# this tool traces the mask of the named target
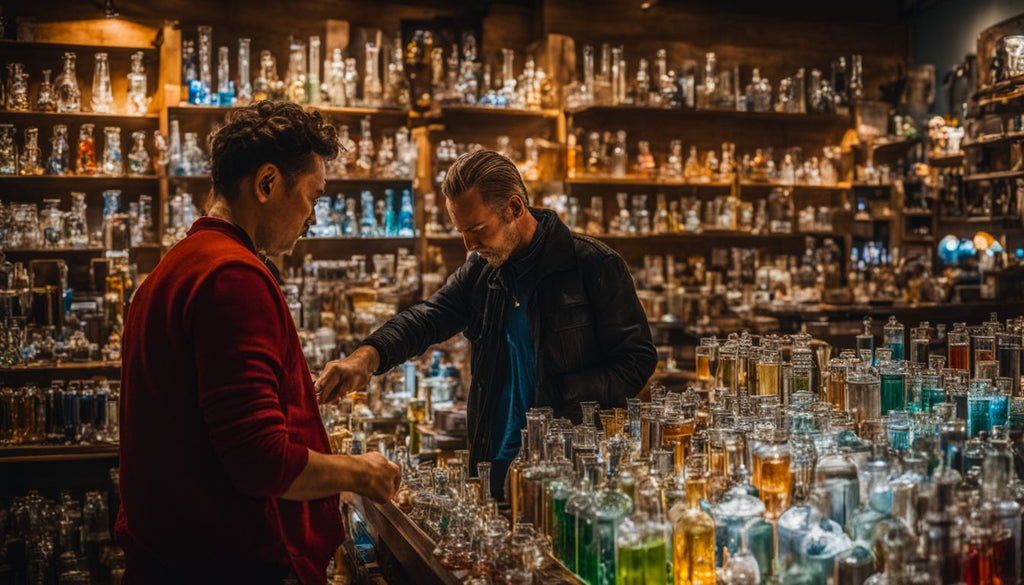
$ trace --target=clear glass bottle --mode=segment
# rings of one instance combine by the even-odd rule
[[[374,145],[371,130],[370,116],[366,116],[361,120],[360,125],[361,129],[360,134],[360,139],[358,143],[358,156],[355,162],[357,172],[364,175],[368,175],[373,171]]]
[[[133,145],[128,157],[129,161],[129,174],[134,175],[144,175],[150,172],[150,156],[145,146],[145,141],[146,135],[144,131],[136,131],[132,133]]]
[[[90,104],[93,112],[106,113],[111,113],[113,110],[113,98],[108,59],[108,54],[103,52],[95,53],[95,62],[93,79],[91,100]]]
[[[235,99],[234,83],[231,79],[230,72],[229,48],[225,46],[218,47],[217,88],[217,104],[222,107],[230,107],[234,105]]]
[[[410,88],[408,79],[405,74],[403,52],[400,39],[396,39],[387,68],[387,81],[386,100],[388,105],[407,109],[410,105]],[[467,89],[457,83],[457,87],[463,90]]]
[[[19,163],[19,173],[22,175],[42,175],[44,170],[42,162],[41,150],[38,143],[38,136],[39,130],[35,127],[27,127],[25,131],[25,141]]]
[[[124,174],[124,169],[122,152],[121,147],[121,127],[104,127],[104,150],[102,164],[100,172],[104,175],[111,176],[119,176]]]
[[[768,112],[772,110],[772,87],[769,81],[765,78],[760,77],[759,68],[753,68],[751,83],[746,87],[746,99],[748,111],[759,112]]]
[[[212,26],[198,26],[198,70],[199,75],[195,92],[190,86],[190,101],[198,105],[210,105],[213,100],[213,77],[212,60],[213,56],[212,33]],[[194,93],[195,100],[191,99]]]
[[[182,149],[179,121],[176,119],[170,119],[169,124],[168,170],[170,174],[176,176],[183,176],[188,174],[188,171]]]
[[[336,48],[332,53],[331,61],[325,72],[326,80],[326,87],[327,95],[330,105],[337,107],[343,107],[346,105],[345,82],[345,61],[342,55],[342,50]]]
[[[54,84],[51,80],[52,70],[46,69],[42,71],[43,78],[38,90],[38,96],[36,102],[36,110],[43,112],[53,112],[57,110],[57,104]]]
[[[592,550],[596,557],[597,573],[596,578],[591,582],[602,585],[614,585],[616,578],[615,556],[618,526],[625,517],[631,513],[633,506],[632,500],[624,493],[618,490],[616,479],[620,472],[620,465],[628,447],[625,442],[610,440],[607,447],[605,480],[602,487],[594,494],[592,504],[584,513],[589,517],[588,522],[592,527],[592,535],[580,535],[581,539],[592,536]],[[713,564],[713,541],[710,553]],[[711,530],[713,536],[713,524]]]
[[[65,239],[69,246],[75,248],[87,247],[89,243],[89,235],[86,198],[86,194],[81,192],[71,192],[72,201],[71,208],[64,221]]]
[[[191,176],[201,176],[209,173],[209,163],[206,155],[198,144],[198,135],[194,132],[186,132],[184,135],[185,140],[182,154],[183,164],[185,170],[185,174]]]
[[[76,71],[76,53],[68,52],[63,55],[62,73],[55,80],[57,111],[62,112],[77,112],[81,110],[81,94],[78,83]]]
[[[383,90],[379,74],[380,68],[380,62],[379,47],[374,43],[367,43],[365,49],[365,71],[363,83],[363,102],[365,106],[372,107],[378,107],[382,106]]]
[[[151,99],[147,96],[147,76],[144,69],[143,60],[144,54],[141,50],[131,54],[131,67],[130,71],[127,75],[128,83],[128,89],[126,107],[128,115],[143,115],[148,112]]]
[[[706,498],[707,488],[707,460],[705,455],[691,455],[686,464],[685,473],[685,481],[687,504],[674,522],[673,545],[673,565],[676,585],[696,585],[702,583],[713,583],[715,579],[715,523],[709,513],[702,508],[702,501]]]
[[[59,208],[60,203],[60,199],[43,199],[43,207],[39,213],[39,231],[42,236],[41,243],[43,247],[52,248],[58,248],[63,247],[67,244],[63,240],[63,215]]]
[[[616,554],[617,584],[640,583],[647,585],[667,585],[669,578],[672,574],[670,546],[672,539],[672,526],[664,520],[660,494],[656,483],[651,486],[642,487],[638,486],[633,514],[625,519],[617,528],[617,550]]]
[[[255,102],[271,99],[274,92],[273,85],[277,78],[275,62],[271,53],[267,50],[260,51],[259,72],[253,84],[253,89],[252,100]]]
[[[897,322],[895,316],[890,316],[889,320],[883,329],[884,345],[892,350],[892,361],[903,361],[905,353],[904,349],[905,345],[905,330],[903,324]]]
[[[320,73],[321,61],[320,57],[321,43],[321,38],[315,35],[310,37],[309,42],[309,46],[308,71],[306,79],[306,103],[313,105],[321,105],[321,77]]]
[[[398,216],[398,231],[397,235],[400,237],[411,237],[415,236],[413,199],[410,189],[403,189],[401,199],[400,210]]]
[[[67,133],[67,126],[62,124],[56,124],[53,128],[53,135],[51,139],[51,153],[46,164],[46,173],[52,175],[61,175],[70,172],[69,161],[69,156],[70,148]]]
[[[298,40],[293,38],[290,45],[288,67],[285,79],[285,84],[287,95],[287,99],[292,102],[302,104],[307,102],[306,85],[307,87],[307,74],[306,49],[305,44]]]
[[[236,90],[237,96],[235,102],[237,106],[244,106],[253,102],[253,86],[251,82],[251,39],[247,38],[239,38],[238,43],[238,55],[237,59],[238,79]]]
[[[94,134],[95,125],[90,123],[84,124],[80,127],[79,138],[77,147],[76,174],[83,175],[92,175],[97,173],[97,167],[96,152]]]

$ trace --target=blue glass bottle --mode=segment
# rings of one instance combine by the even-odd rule
[[[394,237],[398,235],[398,226],[394,204],[394,189],[388,187],[384,192],[385,209],[384,220],[384,235],[388,237]]]
[[[403,237],[413,237],[415,234],[414,221],[414,209],[411,191],[408,189],[403,189],[401,199],[401,203],[398,222],[398,236]]]
[[[911,444],[910,419],[908,411],[894,410],[888,413],[887,432],[889,442],[889,446],[892,450],[900,452],[908,450]]]
[[[967,395],[967,433],[968,437],[974,437],[983,431],[988,432],[991,428],[990,381],[985,379],[975,379],[970,381],[970,386]]]
[[[360,236],[365,237],[372,237],[377,234],[378,227],[376,218],[374,214],[374,198],[372,192],[368,190],[364,190],[361,194],[361,207],[362,211],[360,225]]]

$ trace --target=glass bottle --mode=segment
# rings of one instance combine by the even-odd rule
[[[626,442],[617,440],[609,440],[607,447],[605,480],[602,487],[595,493],[591,507],[586,510],[588,521],[592,527],[592,549],[597,559],[597,576],[592,582],[601,585],[614,585],[616,577],[615,555],[617,538],[617,528],[623,519],[632,511],[633,505],[632,500],[624,493],[618,490],[616,479],[620,472],[620,466],[628,448]],[[710,554],[713,564],[713,541]],[[713,524],[711,530],[713,536]]]
[[[86,194],[81,192],[72,192],[71,195],[72,200],[71,209],[65,220],[65,240],[70,247],[79,248],[89,245],[89,234],[87,213]]]
[[[75,63],[76,65],[76,53],[68,52],[63,55],[62,73],[55,80],[56,92],[57,111],[62,112],[78,112],[81,108],[81,93],[78,84]]]
[[[609,175],[616,177],[626,176],[628,165],[626,138],[626,132],[622,130],[616,131],[615,140],[609,160]]]
[[[755,559],[761,573],[767,575],[770,570],[772,554],[772,526],[762,518],[765,511],[765,506],[758,496],[758,491],[751,483],[744,461],[745,457],[741,445],[746,442],[739,431],[728,433],[725,440],[728,464],[731,468],[730,477],[731,487],[727,489],[720,502],[714,504],[713,517],[715,521],[716,561],[718,565],[724,564],[726,557],[738,554],[741,548],[743,535],[747,537],[747,549]]]
[[[100,52],[95,54],[95,62],[92,89],[91,104],[92,111],[103,113],[111,113],[113,110],[113,98],[109,67],[108,57],[107,53]]]
[[[62,124],[56,124],[53,128],[53,136],[51,139],[51,152],[50,156],[47,160],[47,174],[54,175],[61,175],[70,172],[69,163],[69,154],[70,148],[67,133],[67,126]]]
[[[863,98],[862,56],[858,54],[851,55],[851,68],[849,86],[849,94],[851,101],[857,101]]]
[[[124,169],[121,146],[121,131],[120,127],[104,127],[104,150],[102,163],[101,174],[111,176],[119,176],[124,174]]]
[[[198,144],[198,135],[194,132],[186,132],[184,136],[185,140],[182,156],[183,163],[182,164],[186,175],[193,176],[201,176],[209,173],[209,167],[207,158],[205,154]]]
[[[372,192],[368,190],[364,190],[361,194],[361,207],[362,211],[360,223],[360,236],[365,237],[372,237],[376,235],[378,230],[378,224],[374,212],[374,198]]]
[[[306,103],[307,99],[306,89],[307,79],[306,46],[300,41],[293,38],[290,45],[289,60],[285,81],[288,100],[298,104]]]
[[[1015,473],[1012,451],[1009,446],[1008,436],[1001,428],[995,427],[987,446],[982,466],[982,482],[983,506],[994,525],[996,537],[992,544],[996,554],[995,568],[1001,583],[1018,583],[1022,568],[1022,531],[1021,506],[1010,496],[1009,485]]]
[[[641,107],[650,105],[650,98],[651,82],[647,59],[640,59],[636,76],[636,92],[634,104]]]
[[[892,350],[892,361],[900,361],[904,359],[905,336],[905,332],[903,324],[897,322],[895,316],[890,316],[889,320],[883,329],[884,345]]]
[[[77,149],[76,174],[83,175],[92,175],[97,173],[97,165],[95,149],[95,142],[93,134],[94,130],[94,124],[89,123],[81,125]]]
[[[382,96],[383,90],[379,73],[379,47],[374,43],[367,43],[365,49],[365,69],[363,91],[363,104],[369,107],[380,107],[382,104]]]
[[[642,175],[652,178],[656,175],[657,167],[656,162],[653,155],[650,151],[650,142],[641,140],[638,144],[637,167],[637,172]]]
[[[371,132],[370,116],[365,116],[360,123],[361,128],[360,139],[358,143],[358,156],[355,163],[357,169],[360,174],[369,175],[373,170],[374,145]]]
[[[880,415],[885,415],[894,410],[906,410],[906,371],[904,362],[890,359],[891,349],[880,349],[875,352],[879,364],[878,369],[880,377],[880,389],[881,395],[880,404]]]
[[[132,133],[133,143],[133,147],[128,157],[129,161],[129,174],[136,175],[144,175],[149,172],[150,160],[150,156],[145,146],[145,139],[146,135],[144,131],[136,131]]]
[[[183,154],[181,142],[181,136],[179,128],[179,122],[176,118],[169,121],[169,134],[168,163],[170,174],[176,176],[183,176],[188,174],[188,172]]]
[[[267,50],[260,51],[259,72],[253,84],[253,90],[252,101],[256,102],[270,99],[274,91],[272,85],[276,79],[275,63],[272,54]]]
[[[36,104],[36,110],[43,112],[53,112],[57,110],[57,105],[54,85],[51,81],[52,70],[46,69],[42,71],[43,76],[43,80],[40,84]]]
[[[212,26],[198,26],[198,70],[199,75],[198,80],[193,80],[197,85],[194,90],[190,86],[190,102],[199,105],[210,105],[213,100],[213,79],[212,60],[213,56],[212,33]]]
[[[244,106],[253,102],[253,87],[251,81],[251,39],[247,38],[239,38],[238,45],[238,56],[237,60],[238,80],[236,87],[237,96],[235,102],[239,106]]]
[[[1021,370],[1021,335],[1017,332],[1007,331],[996,333],[996,359],[999,365],[999,376],[1009,379],[1011,384],[1011,396],[1019,395]]]
[[[43,170],[41,152],[38,142],[38,128],[34,127],[27,127],[25,131],[25,144],[20,158],[19,171],[20,175],[39,175],[43,174]]]
[[[950,368],[960,370],[969,370],[970,363],[969,354],[969,345],[970,335],[964,323],[954,323],[953,330],[947,334],[948,344],[948,363]]]
[[[761,78],[758,68],[754,68],[752,74],[752,80],[746,89],[747,111],[762,112],[767,112],[772,110],[772,88],[770,82],[765,78]]]
[[[128,115],[143,115],[148,112],[151,99],[147,96],[147,77],[142,60],[144,56],[143,51],[137,51],[131,55],[131,71],[127,74],[128,84],[128,89],[126,107]]]
[[[654,489],[639,488],[633,514],[621,522],[617,530],[617,550],[616,554],[617,584],[667,585],[668,579],[672,574],[670,560],[669,547],[672,537],[672,526],[664,520],[660,494],[655,484]]]
[[[230,77],[229,47],[225,46],[218,47],[217,88],[217,104],[222,107],[230,107],[234,105],[235,97],[235,93],[233,87],[233,82]]]
[[[715,583],[715,524],[709,513],[702,508],[702,502],[705,498],[707,489],[707,466],[706,455],[692,455],[687,462],[685,472],[685,479],[687,506],[675,521],[673,537],[673,565],[676,585],[694,585],[704,583]]]
[[[313,105],[321,105],[321,80],[320,69],[321,61],[320,57],[321,41],[319,36],[314,35],[309,38],[309,48],[308,71],[306,81],[306,103]]]
[[[345,60],[345,68],[344,87],[345,97],[347,104],[352,105],[358,103],[357,98],[357,89],[359,76],[355,58],[350,57]]]
[[[779,350],[766,350],[761,351],[756,365],[756,391],[758,396],[780,396],[781,368],[781,356]]]
[[[917,328],[911,328],[910,343],[910,361],[923,366],[928,364],[931,329],[928,322],[921,322]]]
[[[28,74],[24,72],[23,64],[19,63],[13,63],[8,66],[7,109],[14,111],[28,111],[30,108]]]
[[[415,234],[414,221],[414,212],[412,195],[410,189],[403,189],[401,199],[401,204],[398,219],[398,237],[413,237]]]
[[[342,50],[337,48],[333,50],[331,61],[325,72],[326,80],[326,88],[329,104],[338,108],[346,105],[345,85],[344,83],[345,75],[345,61],[342,56]]]
[[[521,432],[520,450],[515,459],[510,463],[507,478],[507,490],[506,499],[510,502],[512,510],[511,517],[513,524],[526,521],[524,497],[522,489],[522,474],[531,461],[529,450],[530,446],[529,442],[528,429],[524,428]]]

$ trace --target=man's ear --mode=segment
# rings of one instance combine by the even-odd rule
[[[258,168],[253,183],[254,193],[257,201],[264,203],[268,200],[273,189],[281,183],[281,174],[275,165],[271,163],[265,163]]]
[[[509,200],[509,205],[514,219],[520,219],[526,211],[526,206],[522,198],[517,195],[513,195]]]

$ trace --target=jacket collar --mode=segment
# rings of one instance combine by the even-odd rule
[[[548,275],[574,268],[577,263],[571,233],[568,227],[564,224],[553,210],[546,209],[530,208],[530,211],[538,221],[538,229],[547,229],[542,249],[539,254],[539,260],[537,268],[536,281],[539,282]],[[490,275],[488,281],[491,288],[509,288],[503,275],[504,271],[496,268]]]
[[[187,233],[189,235],[201,231],[216,231],[232,237],[241,243],[254,254],[258,255],[252,240],[244,230],[235,224],[223,219],[207,216],[203,216],[195,220]]]

